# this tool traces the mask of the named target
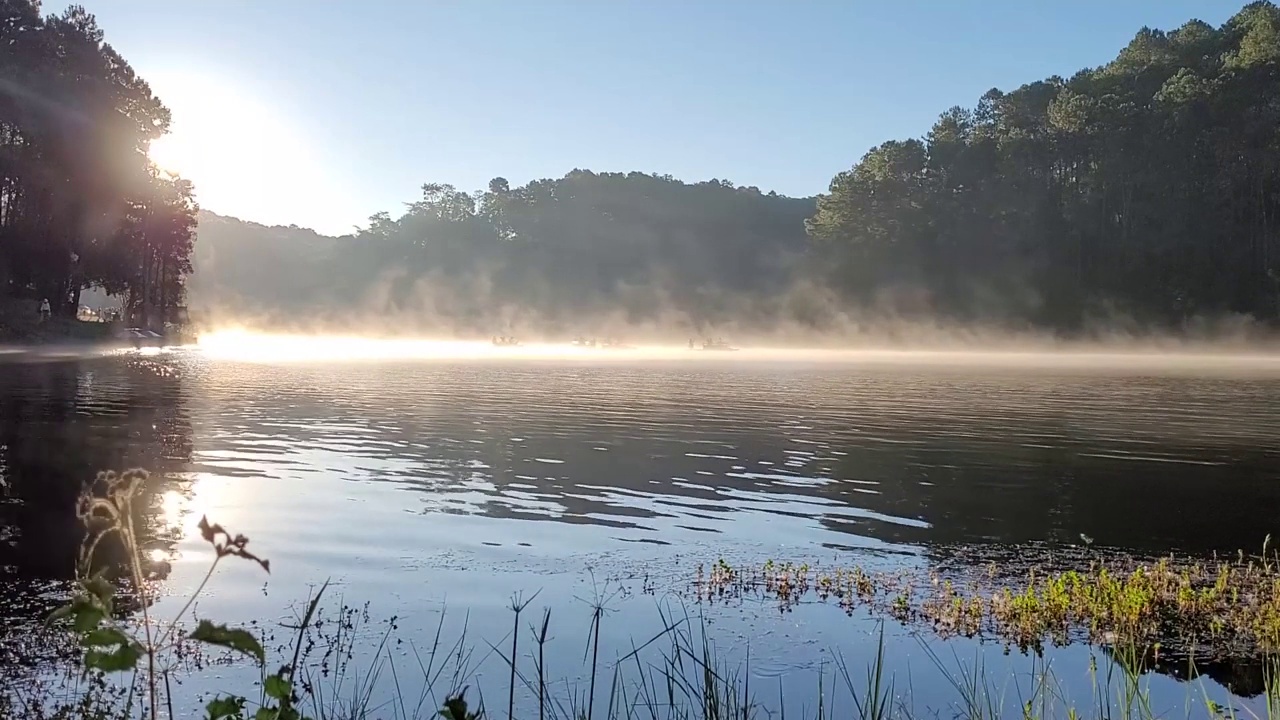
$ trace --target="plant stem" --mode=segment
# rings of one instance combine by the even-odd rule
[[[149,710],[152,720],[158,719],[158,692],[156,666],[156,657],[157,649],[153,639],[152,627],[149,615],[147,591],[141,574],[141,563],[132,514],[132,495],[125,499],[123,510],[126,547],[135,590],[140,601],[143,618],[148,668]]]
[[[180,620],[190,608],[196,599],[201,593],[213,575],[222,557],[215,554],[215,557],[204,577],[195,589],[189,596],[186,602],[180,610],[170,622],[167,628],[162,632],[158,641],[159,646],[163,646],[177,627]]]

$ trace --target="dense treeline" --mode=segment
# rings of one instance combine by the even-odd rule
[[[129,308],[173,306],[181,301],[184,275],[189,272],[196,211],[189,182],[157,171],[146,156],[150,142],[167,132],[170,113],[131,67],[104,39],[103,32],[83,7],[73,6],[60,15],[42,16],[39,0],[0,0],[0,298],[48,299],[54,314],[74,316],[82,289],[96,286],[125,297]]]
[[[953,108],[942,115],[925,139],[885,142],[833,181],[808,226],[831,270],[827,278],[851,300],[873,302],[877,296],[907,297],[922,308],[963,318],[1005,316],[1070,330],[1092,316],[1123,317],[1175,327],[1194,317],[1245,314],[1274,323],[1280,312],[1280,11],[1270,1],[1250,4],[1218,29],[1194,20],[1169,33],[1143,28],[1112,62],[1065,79],[1054,77],[1009,91],[989,90],[974,109]]]
[[[1177,329],[1194,320],[1246,316],[1273,324],[1280,315],[1280,11],[1270,1],[1250,4],[1219,29],[1195,20],[1170,33],[1143,28],[1112,62],[1065,79],[1054,77],[1007,92],[991,89],[974,108],[945,111],[925,139],[885,142],[833,180],[827,195],[797,200],[717,181],[689,184],[658,175],[576,172],[516,188],[496,177],[486,191],[470,193],[433,183],[398,217],[382,212],[356,235],[323,241],[284,238],[289,230],[218,224],[201,233],[212,242],[197,270],[205,303],[293,316],[388,318],[412,327],[432,320],[485,333],[536,321],[547,327],[574,327],[599,318],[690,327],[792,322],[826,328],[856,318],[926,318],[1076,332],[1093,320]]]
[[[300,229],[266,228],[204,214],[192,290],[194,303],[233,309],[236,315],[262,313],[272,319],[302,321],[316,317],[392,323],[414,329],[429,327],[480,332],[606,330],[609,323],[693,327],[777,316],[808,245],[803,223],[814,211],[813,201],[787,198],[719,180],[693,184],[641,173],[595,173],[577,170],[558,180],[539,180],[514,189],[502,177],[492,181],[487,191],[468,194],[448,185],[429,184],[399,218],[379,213],[359,234],[323,241]]]
[[[1256,1],[1217,29],[1196,20],[1168,33],[1145,28],[1107,65],[983,95],[975,108],[947,110],[924,139],[886,142],[833,180],[829,193],[814,200],[786,198],[722,181],[689,184],[659,175],[579,172],[515,187],[497,177],[484,192],[469,193],[430,183],[402,215],[382,213],[352,237],[279,243],[256,241],[267,229],[249,230],[243,248],[222,247],[203,254],[200,287],[206,303],[286,315],[371,316],[489,330],[520,325],[570,326],[589,319],[696,326],[794,321],[821,326],[845,311],[1077,329],[1092,317],[1178,327],[1193,318],[1245,315],[1272,323],[1280,317],[1280,8]],[[145,156],[149,142],[168,130],[168,112],[80,6],[46,17],[35,0],[0,0],[0,288],[6,295],[50,299],[55,312],[73,314],[82,288],[97,286],[126,297],[129,307],[177,305],[189,270],[195,210],[190,183],[157,172]]]

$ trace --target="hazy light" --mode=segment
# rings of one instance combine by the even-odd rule
[[[532,343],[515,346],[496,346],[487,341],[443,340],[408,338],[373,338],[353,336],[272,334],[236,330],[226,330],[201,335],[198,342],[200,348],[207,356],[256,362],[277,361],[297,362],[414,359],[497,359],[508,358],[543,359],[672,357],[679,351],[675,348],[649,347],[625,349],[581,348],[570,344]]]
[[[161,519],[164,525],[173,528],[177,528],[181,526],[184,501],[182,494],[175,490],[168,490],[163,494],[160,507],[161,513]]]
[[[1037,347],[1005,350],[927,349],[826,349],[746,347],[737,352],[691,350],[685,345],[644,345],[620,349],[577,347],[569,343],[532,343],[511,347],[496,346],[488,341],[440,340],[421,338],[377,338],[353,336],[261,333],[236,329],[202,334],[197,342],[204,356],[251,362],[299,362],[413,360],[496,360],[501,359],[613,361],[665,360],[723,362],[856,363],[889,366],[1052,368],[1079,370],[1103,369],[1136,372],[1231,372],[1242,371],[1280,374],[1280,355],[1187,350],[1181,351],[1123,350],[1096,345]]]
[[[192,181],[201,206],[210,210],[270,224],[301,222],[330,231],[348,231],[352,214],[346,210],[345,194],[321,162],[315,144],[307,141],[301,129],[268,103],[260,100],[235,83],[206,75],[172,72],[149,75],[156,93],[172,112],[170,133],[152,142],[148,153],[157,167]]]

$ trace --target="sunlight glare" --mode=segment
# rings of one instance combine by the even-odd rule
[[[151,161],[157,168],[169,174],[186,176],[182,168],[191,167],[193,163],[180,140],[175,141],[175,135],[168,134],[151,142],[148,153]]]
[[[641,348],[625,351],[605,351],[552,343],[532,343],[511,347],[498,347],[487,341],[445,340],[418,338],[377,338],[331,335],[300,335],[259,333],[242,330],[225,330],[201,334],[197,345],[205,355],[216,358],[260,362],[349,361],[413,359],[439,359],[443,360],[520,358],[529,359],[567,359],[588,357],[609,358],[637,358],[637,352],[672,354],[675,350],[668,348]]]
[[[299,222],[330,231],[348,230],[347,196],[320,161],[319,144],[306,139],[303,129],[271,104],[255,97],[246,85],[196,73],[159,72],[151,80],[156,93],[172,112],[170,133],[152,142],[148,154],[157,168],[192,181],[200,206],[213,211],[266,223],[286,224]]]
[[[180,528],[182,523],[182,517],[185,503],[185,499],[181,493],[175,490],[168,490],[162,496],[160,506],[161,515],[160,519],[167,528]]]
[[[201,353],[210,358],[260,363],[295,362],[416,360],[582,360],[602,362],[671,360],[713,362],[859,363],[873,365],[1053,367],[1083,370],[1113,369],[1280,372],[1280,356],[1268,354],[1183,351],[1122,350],[1084,345],[1075,349],[1063,347],[1010,350],[954,349],[753,347],[730,353],[696,351],[679,344],[647,344],[618,349],[577,347],[568,343],[532,342],[512,347],[496,346],[487,341],[266,333],[234,328],[202,333],[196,342]]]

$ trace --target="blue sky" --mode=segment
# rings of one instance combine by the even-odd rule
[[[1224,0],[973,0],[815,1],[799,0],[580,0],[569,2],[522,0],[88,0],[111,41],[175,111],[174,166],[192,178],[205,208],[266,223],[295,224],[341,233],[379,210],[399,212],[425,182],[447,182],[472,191],[499,174],[518,184],[574,169],[662,172],[693,182],[714,177],[798,197],[823,191],[832,177],[882,140],[923,135],[941,110],[953,105],[973,105],[979,94],[1106,62],[1144,25],[1170,30],[1195,17],[1218,26],[1244,3]]]

